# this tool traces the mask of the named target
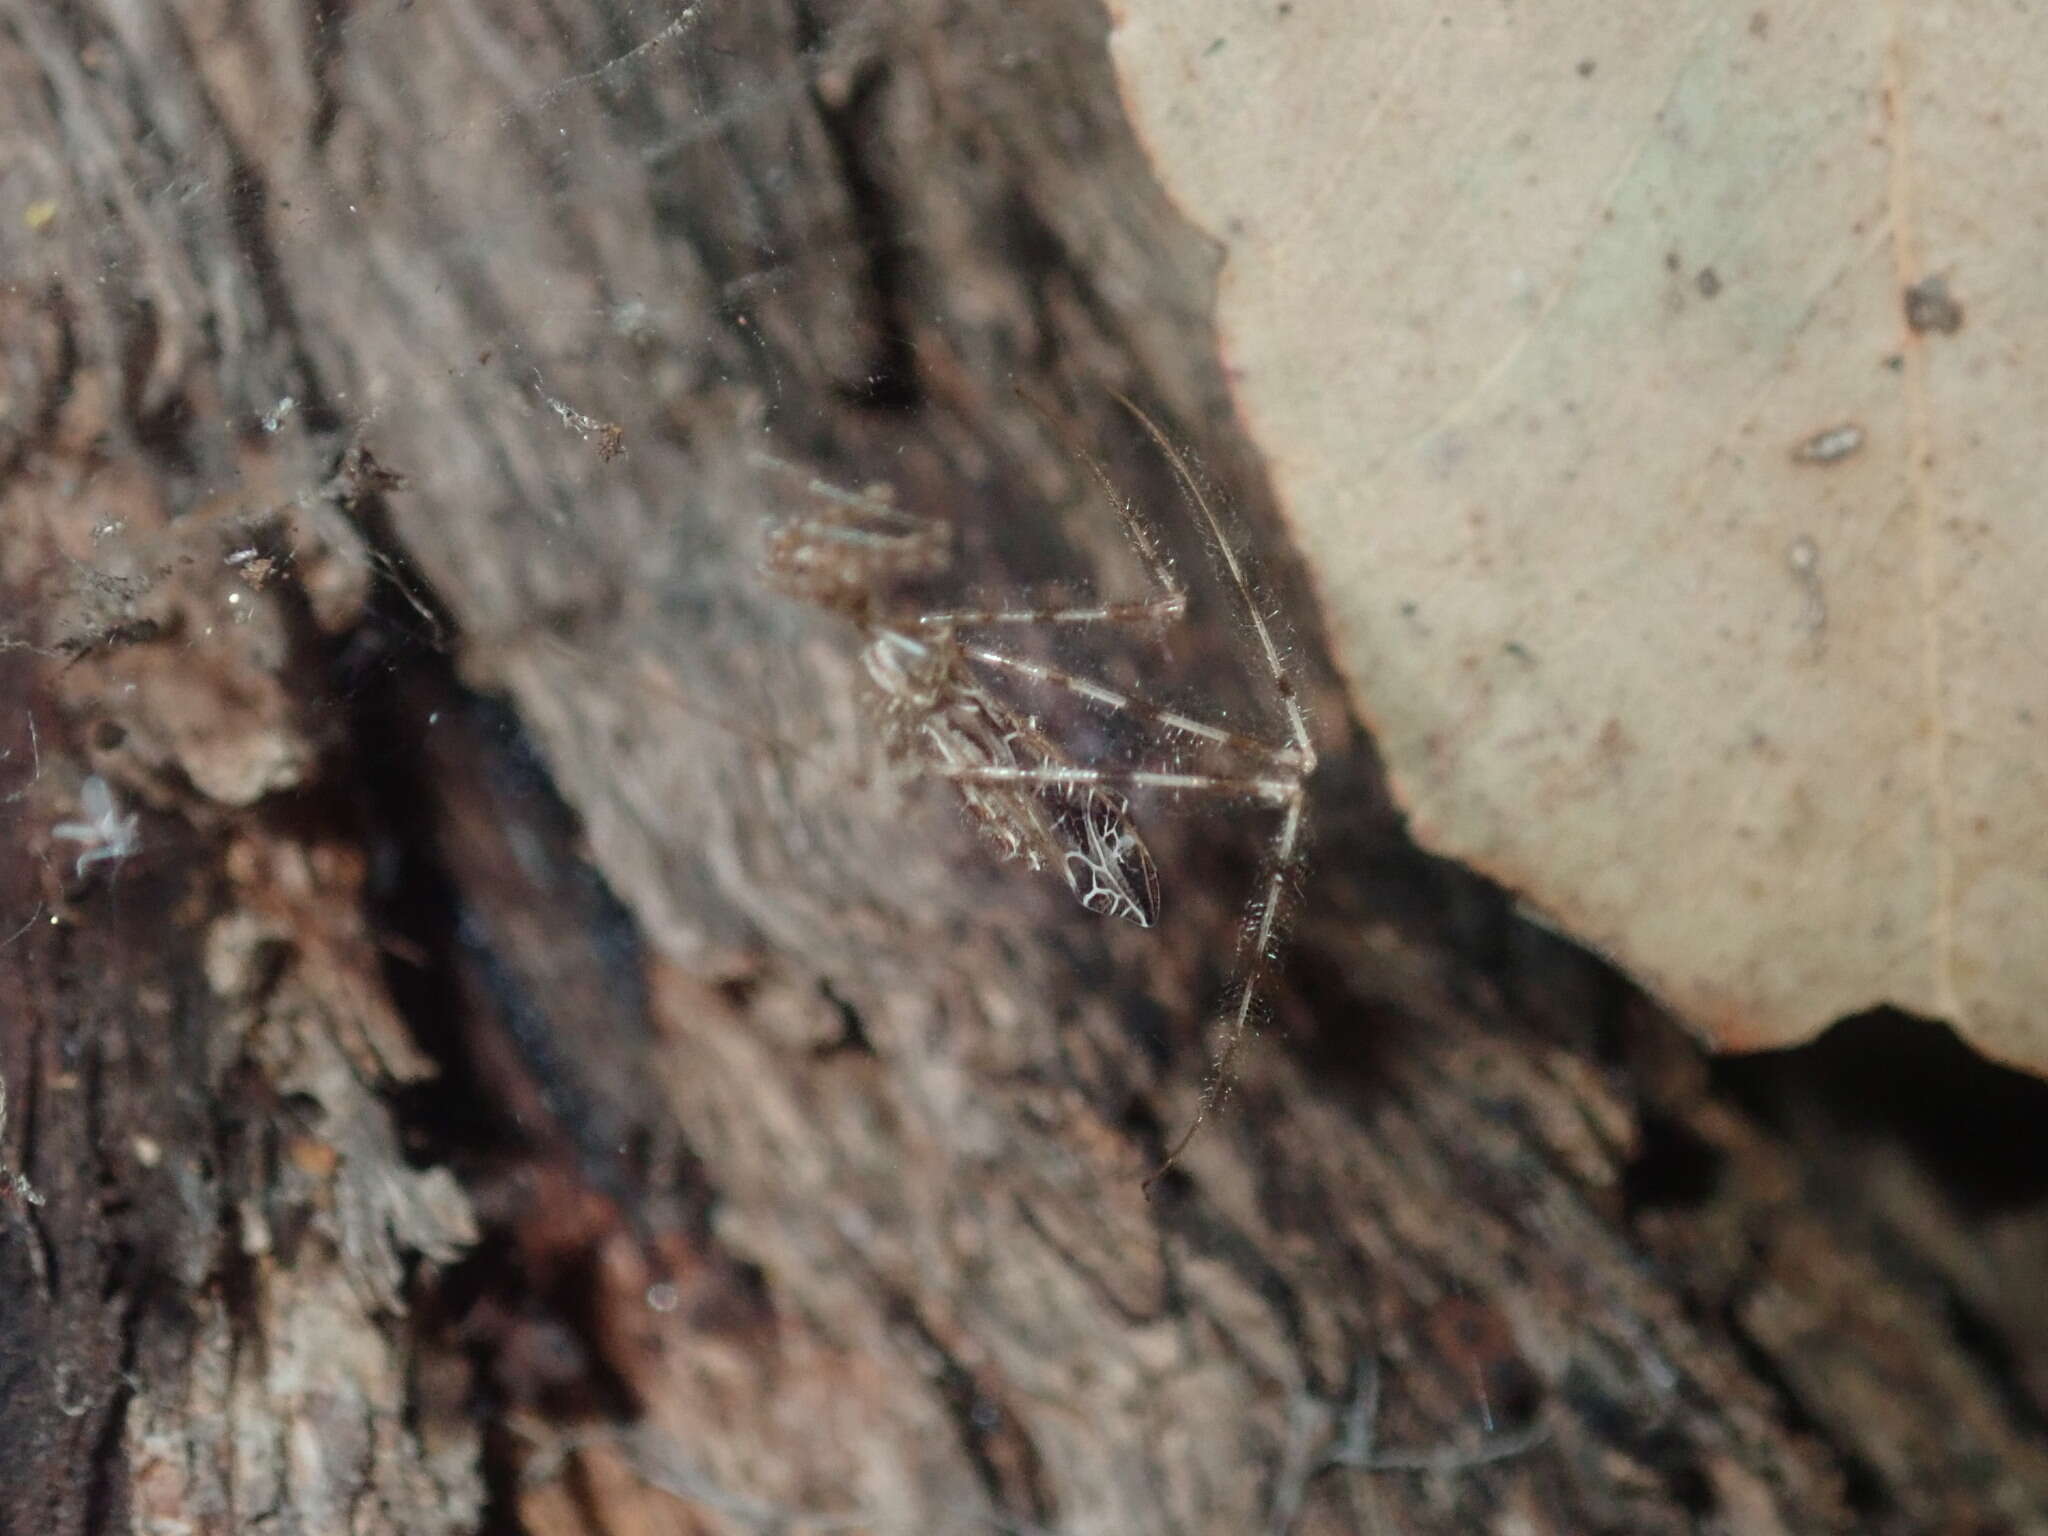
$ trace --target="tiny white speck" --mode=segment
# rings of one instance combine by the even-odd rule
[[[80,789],[81,821],[60,823],[50,833],[54,840],[76,842],[82,846],[75,865],[75,874],[82,877],[91,865],[105,861],[118,865],[139,850],[139,817],[133,813],[123,816],[108,784],[96,774],[85,778]]]
[[[1864,430],[1856,423],[1844,423],[1812,435],[1794,448],[1792,456],[1797,463],[1831,464],[1851,456],[1861,449],[1865,440]]]
[[[671,1282],[658,1282],[649,1286],[646,1292],[646,1303],[651,1310],[661,1313],[673,1312],[680,1305],[680,1295],[677,1287]]]

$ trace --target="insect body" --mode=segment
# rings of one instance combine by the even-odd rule
[[[1151,927],[1159,910],[1159,878],[1123,795],[1101,784],[1060,781],[1057,773],[1074,767],[1035,722],[992,693],[975,674],[955,631],[958,616],[904,613],[882,622],[876,587],[927,573],[943,560],[942,531],[874,496],[856,496],[816,483],[812,492],[823,498],[820,512],[781,526],[770,539],[767,570],[780,586],[861,622],[868,633],[860,660],[892,755],[954,780],[965,808],[995,852],[1037,871],[1056,870],[1086,909]],[[983,780],[971,776],[988,772],[1007,777]]]
[[[892,754],[952,783],[969,815],[996,852],[1036,870],[1057,871],[1086,909],[1150,928],[1160,912],[1160,883],[1124,790],[1258,800],[1282,812],[1265,877],[1247,919],[1235,998],[1195,1119],[1166,1155],[1170,1167],[1225,1092],[1278,939],[1280,904],[1303,843],[1307,779],[1316,765],[1305,713],[1245,570],[1191,468],[1150,418],[1125,401],[1172,465],[1219,568],[1242,603],[1288,724],[1288,741],[1274,745],[971,638],[985,632],[1082,625],[1160,626],[1185,614],[1186,596],[1135,510],[1092,459],[1086,460],[1156,586],[1152,598],[1113,603],[1029,602],[993,609],[930,611],[900,596],[908,583],[945,570],[947,550],[943,527],[897,507],[882,494],[859,494],[811,478],[805,488],[812,506],[770,533],[765,572],[782,589],[850,619],[863,633],[862,661],[874,708]],[[1029,717],[988,688],[983,673],[1004,672],[1222,755],[1221,771],[1185,772],[1172,760],[1149,767],[1079,762]]]
[[[967,810],[1001,857],[1023,860],[1033,870],[1056,869],[1085,908],[1150,928],[1158,917],[1159,889],[1156,867],[1135,827],[1126,797],[1100,785],[1066,783],[1040,776],[1072,766],[1036,724],[981,686],[949,626],[931,626],[918,639],[896,630],[878,630],[863,652],[865,668],[881,699],[881,712],[897,756],[922,761],[943,776],[953,778]],[[962,775],[994,771],[1016,776],[1006,780],[977,780]]]

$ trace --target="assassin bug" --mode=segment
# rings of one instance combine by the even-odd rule
[[[1151,1178],[1171,1167],[1225,1094],[1273,961],[1283,899],[1304,847],[1307,782],[1317,763],[1304,706],[1247,572],[1199,478],[1161,428],[1133,402],[1117,396],[1166,456],[1213,558],[1245,613],[1286,722],[1286,741],[1276,745],[1007,650],[980,637],[1010,631],[1086,626],[1158,627],[1184,617],[1188,597],[1134,506],[1093,458],[1082,454],[1156,589],[1150,597],[1122,602],[1023,602],[996,608],[932,609],[901,595],[909,583],[943,574],[950,564],[945,525],[900,508],[883,493],[852,492],[812,477],[804,487],[811,505],[770,532],[764,566],[775,587],[848,619],[859,629],[872,710],[891,754],[953,784],[971,818],[1000,857],[1059,874],[1085,909],[1150,928],[1160,915],[1160,877],[1137,828],[1128,791],[1258,800],[1281,812],[1264,874],[1247,911],[1237,986],[1196,1114]],[[1007,673],[1219,755],[1225,763],[1211,771],[1185,772],[1176,760],[1129,766],[1087,762],[990,687],[989,672]]]

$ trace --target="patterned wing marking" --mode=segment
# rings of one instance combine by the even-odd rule
[[[1055,833],[1066,846],[1062,871],[1071,890],[1086,910],[1150,928],[1156,922],[1160,905],[1159,879],[1153,860],[1137,832],[1127,799],[1111,790],[1095,787],[1073,795],[1054,818]]]

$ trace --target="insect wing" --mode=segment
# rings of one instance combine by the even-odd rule
[[[1157,920],[1161,900],[1158,875],[1152,858],[1136,830],[1128,802],[1120,795],[1096,786],[1064,800],[1055,808],[1054,833],[1064,847],[1063,873],[1076,898],[1088,911],[1129,921],[1142,928],[1151,928]]]

